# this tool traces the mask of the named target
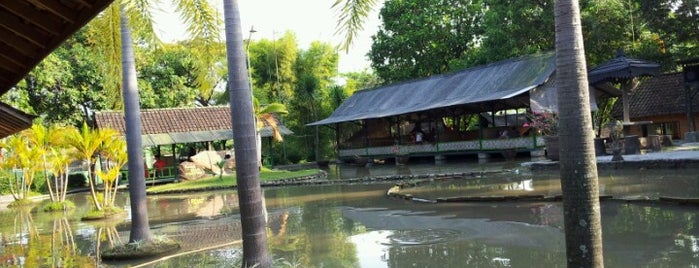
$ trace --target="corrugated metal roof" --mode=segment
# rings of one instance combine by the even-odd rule
[[[357,92],[349,98],[327,118],[307,125],[321,125],[375,118],[379,118],[411,113],[458,105],[510,98],[528,91],[544,83],[551,76],[555,69],[555,52],[546,53],[507,60],[467,69],[453,73],[433,76],[423,79],[393,84],[369,90],[365,90]]]
[[[622,53],[620,55],[613,59],[597,66],[589,71],[588,72],[588,79],[590,84],[595,84],[606,80],[618,78],[630,78],[648,76],[657,76],[660,72],[660,65],[656,63],[642,60],[625,57]]]

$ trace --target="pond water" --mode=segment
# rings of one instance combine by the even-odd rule
[[[558,202],[510,202],[426,204],[386,197],[385,192],[393,183],[264,188],[269,223],[268,228],[270,250],[278,267],[565,267],[565,259],[562,204]],[[98,261],[95,248],[128,239],[128,216],[121,220],[96,223],[82,222],[77,219],[88,209],[85,193],[70,196],[80,208],[68,215],[9,209],[0,211],[0,266],[37,267],[43,266],[72,267],[140,267],[238,267],[241,251],[237,198],[235,190],[175,195],[149,196],[149,214],[152,232],[182,241],[181,253],[194,252],[162,261],[143,264],[149,260],[119,263]],[[605,264],[609,267],[683,267],[699,265],[699,211],[696,207],[655,204],[642,204],[604,201],[602,205],[602,216]],[[528,173],[511,162],[476,165],[458,163],[439,166],[417,164],[406,167],[379,165],[363,168],[349,166],[331,167],[331,178],[391,175],[396,173],[413,174],[509,169],[506,174],[452,181],[440,181],[405,190],[424,197],[438,197],[458,195],[560,194],[556,172]],[[697,197],[699,188],[696,174],[699,170],[631,171],[615,170],[600,174],[600,190],[606,194],[631,198],[654,197],[662,195]],[[129,198],[124,193],[117,202],[126,207]]]

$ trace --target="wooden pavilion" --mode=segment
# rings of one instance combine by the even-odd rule
[[[437,162],[449,155],[464,154],[477,154],[482,158],[494,153],[530,152],[537,156],[543,155],[543,138],[534,131],[522,125],[527,121],[526,113],[557,112],[557,95],[555,77],[555,53],[543,53],[493,63],[466,69],[461,71],[393,84],[373,89],[358,91],[337,108],[330,117],[308,125],[329,125],[335,129],[338,155],[339,160],[390,158],[400,159],[404,156],[433,156]],[[590,96],[618,95],[618,92],[596,89]],[[417,130],[425,133],[425,142],[415,143],[412,136]],[[596,98],[591,98],[591,108],[596,109]]]

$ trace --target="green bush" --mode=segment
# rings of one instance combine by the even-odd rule
[[[66,211],[71,210],[75,208],[75,204],[71,201],[67,200],[63,202],[50,202],[46,204],[43,208],[43,211],[47,212],[51,212]]]
[[[11,194],[10,187],[10,181],[12,174],[10,170],[0,170],[0,195],[4,195]]]

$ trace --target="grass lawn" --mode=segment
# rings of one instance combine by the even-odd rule
[[[209,189],[220,189],[237,186],[236,175],[224,176],[220,178],[217,176],[205,178],[194,181],[184,181],[177,183],[172,183],[154,186],[147,188],[147,193],[160,193],[176,191],[183,191]],[[295,171],[275,170],[263,169],[260,173],[260,181],[262,182],[294,178],[314,175],[318,173],[320,169],[314,169]]]

